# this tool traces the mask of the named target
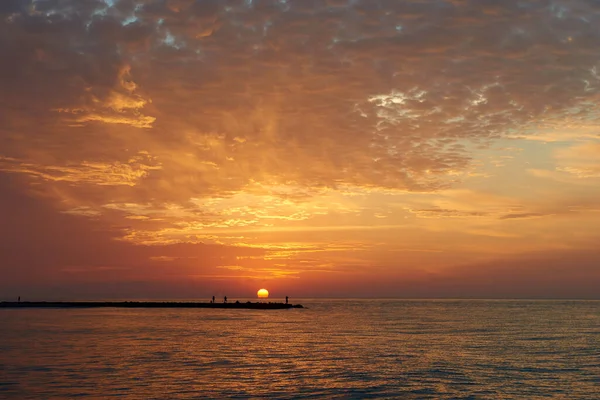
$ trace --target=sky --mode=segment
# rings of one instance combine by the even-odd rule
[[[258,288],[267,287],[272,297],[545,298],[600,298],[600,2],[593,0],[97,0],[1,0],[0,11],[0,298],[49,299],[255,297]]]

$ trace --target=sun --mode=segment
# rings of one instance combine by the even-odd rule
[[[269,294],[268,290],[264,289],[259,289],[257,293],[258,298],[268,298]]]

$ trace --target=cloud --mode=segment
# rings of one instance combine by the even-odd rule
[[[161,169],[160,165],[156,163],[152,156],[143,153],[133,157],[125,163],[117,162],[110,164],[98,162],[90,162],[84,161],[77,165],[42,165],[30,164],[22,160],[17,160],[12,158],[0,157],[0,171],[26,174],[46,181],[78,183],[79,184],[94,184],[104,186],[117,186],[121,185],[134,186],[151,171]]]
[[[600,178],[600,141],[595,141],[576,145],[563,149],[557,151],[555,155],[559,164],[557,170],[563,172],[570,174],[582,179],[589,178]]]
[[[539,218],[547,216],[553,214],[533,213],[512,213],[510,214],[506,214],[499,218],[503,220],[512,219],[522,219]]]
[[[470,211],[466,211],[446,209],[434,208],[428,209],[408,209],[408,211],[422,218],[442,218],[440,217],[449,218],[454,217],[458,218],[463,217],[481,217],[489,214],[482,212]]]
[[[337,181],[426,192],[455,182],[455,173],[470,166],[470,154],[456,146],[458,139],[479,142],[510,134],[516,128],[528,127],[536,121],[557,119],[577,108],[577,116],[592,115],[591,101],[596,98],[597,77],[593,23],[597,11],[583,1],[567,6],[562,14],[539,2],[523,9],[510,2],[489,10],[458,2],[419,2],[404,6],[382,1],[379,8],[366,1],[333,6],[324,1],[307,5],[295,3],[157,2],[116,1],[112,7],[101,1],[84,3],[48,1],[23,10],[3,25],[11,34],[3,44],[15,67],[10,78],[27,87],[21,96],[31,100],[32,89],[60,95],[43,97],[61,105],[45,109],[71,110],[60,114],[73,124],[103,123],[160,129],[151,139],[155,146],[179,155],[184,148],[196,158],[209,161],[233,179],[226,186],[240,189],[251,179],[271,179],[307,186],[335,186]],[[196,174],[200,172],[175,162],[164,165],[174,174]],[[26,81],[22,71],[25,64],[46,81]],[[218,133],[218,150],[195,144]],[[26,34],[34,35],[17,53],[16,42]],[[534,72],[545,57],[554,61],[543,64],[544,74]],[[148,107],[152,97],[152,117],[140,111]],[[463,26],[464,19],[477,18],[477,23]],[[138,135],[127,142],[135,147]],[[225,183],[219,179],[213,190]]]
[[[362,240],[346,239],[345,243],[367,242],[389,230],[467,232],[486,237],[515,238],[515,224],[552,224],[556,218],[575,218],[567,210],[589,210],[599,173],[597,144],[600,92],[600,8],[593,2],[582,0],[563,1],[505,2],[359,0],[353,1],[95,0],[0,1],[0,171],[19,184],[10,187],[11,195],[33,195],[57,214],[58,221],[81,219],[81,231],[103,225],[120,247],[193,245],[210,239],[239,250],[233,243],[253,244],[263,258],[276,237],[303,235],[308,247],[321,242],[311,235],[362,235]],[[327,259],[314,265],[371,266],[370,260]],[[264,243],[234,237],[270,232]],[[245,268],[273,268],[268,266],[240,265]],[[298,260],[299,254],[288,253],[289,260]],[[168,253],[151,256],[184,257]],[[185,257],[170,262],[189,263]]]
[[[176,278],[181,281],[194,274],[211,272],[223,261],[233,262],[238,257],[263,255],[262,249],[242,248],[235,250],[233,246],[197,244],[191,245],[182,244],[154,246],[136,246],[117,240],[121,234],[120,229],[95,219],[82,218],[79,214],[88,210],[81,210],[77,213],[56,213],[54,208],[42,198],[20,194],[17,190],[19,183],[6,174],[0,172],[0,188],[4,195],[0,197],[0,213],[3,223],[0,233],[0,272],[4,278],[0,284],[3,293],[22,291],[31,297],[52,294],[54,285],[75,285],[79,282],[100,288],[110,282],[151,282],[156,280]],[[153,265],[147,262],[152,259],[166,261]],[[36,294],[32,288],[40,289]]]
[[[130,73],[131,67],[125,63],[119,70],[117,76],[118,81],[116,88],[102,94],[94,93],[93,87],[89,87],[85,88],[86,104],[82,104],[74,108],[61,108],[54,110],[61,113],[71,114],[65,121],[71,124],[83,124],[87,122],[102,122],[112,124],[124,124],[139,128],[151,128],[157,118],[141,114],[141,110],[152,100],[143,97],[135,93],[137,86],[131,79]]]

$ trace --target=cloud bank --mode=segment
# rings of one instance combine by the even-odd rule
[[[300,276],[316,269],[335,274],[382,264],[389,273],[436,259],[415,259],[404,266],[384,255],[404,247],[449,252],[448,263],[477,262],[480,254],[504,253],[490,238],[514,240],[506,247],[515,253],[565,247],[587,252],[597,236],[592,227],[598,220],[599,147],[600,61],[600,4],[590,1],[346,0],[11,0],[0,3],[0,170],[7,196],[0,215],[7,218],[21,198],[35,199],[67,225],[107,230],[107,246],[128,247],[142,262],[130,262],[154,277],[156,265],[190,265],[187,253],[146,251],[153,246],[199,246],[223,249],[225,260],[198,265],[199,275],[223,276],[224,271],[246,277]],[[476,237],[478,250],[451,249],[455,233]],[[35,258],[49,270],[67,267],[64,260],[50,265]],[[446,232],[441,241],[416,238]],[[22,226],[35,223],[32,218],[20,213]],[[6,247],[1,260],[12,259],[12,250]],[[242,258],[250,248],[260,252],[251,258]],[[523,237],[535,237],[528,248],[523,247]],[[390,230],[396,232],[387,239],[378,236]],[[565,229],[581,232],[565,238]],[[23,237],[22,247],[37,239]],[[14,229],[4,225],[5,236]]]

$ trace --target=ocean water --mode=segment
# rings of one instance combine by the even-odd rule
[[[106,398],[119,397],[130,399],[284,398],[338,399],[387,398],[412,399],[600,399],[600,301],[509,301],[295,300],[309,308],[288,310],[134,309],[24,309],[0,310],[0,399]]]

